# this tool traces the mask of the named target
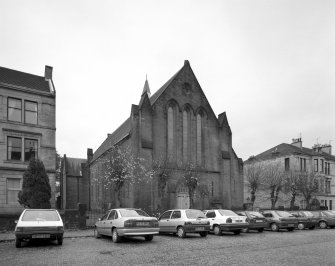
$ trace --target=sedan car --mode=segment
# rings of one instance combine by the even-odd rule
[[[170,233],[177,234],[181,238],[185,238],[187,233],[195,233],[200,234],[201,237],[206,237],[210,229],[210,224],[208,220],[202,211],[194,209],[175,209],[171,210],[167,210],[158,218],[159,226],[159,233]]]
[[[247,221],[247,217],[243,216],[240,216],[234,212],[230,210],[220,209],[216,209],[214,210],[205,210],[204,212],[206,216],[209,219],[210,223],[210,230],[214,232],[215,235],[221,235],[223,230],[224,231],[233,232],[235,235],[240,234],[242,230],[247,230],[249,225]]]
[[[248,219],[248,224],[249,222],[248,229],[244,230],[247,232],[250,230],[255,230],[259,232],[263,232],[265,227],[266,228],[268,227],[268,223],[266,219],[260,212],[252,211],[240,211],[236,213],[241,216],[246,216]]]
[[[18,221],[16,223],[15,231],[15,235],[16,239],[15,244],[17,248],[21,247],[22,241],[28,241],[34,239],[44,239],[57,240],[58,245],[62,245],[63,241],[64,227],[61,217],[56,209],[25,209],[20,216]]]
[[[334,228],[335,226],[335,214],[330,211],[324,210],[326,211],[321,211],[312,211],[313,215],[317,220],[317,222],[318,226],[322,229],[326,229],[327,227]]]
[[[312,215],[314,214],[309,211],[290,211],[290,213],[298,219],[298,224],[297,228],[300,230],[302,230],[306,228],[313,230],[318,224],[318,219]]]
[[[112,240],[115,244],[121,241],[122,237],[135,236],[140,236],[144,237],[146,241],[151,241],[155,235],[159,233],[159,230],[157,218],[153,217],[150,217],[147,213],[140,209],[130,208],[121,208],[117,209],[112,209],[108,211],[104,216],[97,221],[95,225],[96,233],[96,237],[100,239],[101,235],[112,236]]]
[[[278,231],[281,229],[287,229],[288,231],[292,231],[296,228],[298,224],[298,220],[291,214],[285,211],[273,210],[266,210],[261,212],[267,220],[269,225],[269,228],[273,231]]]

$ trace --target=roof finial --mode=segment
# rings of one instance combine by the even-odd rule
[[[147,78],[147,73],[146,75],[146,79],[143,90],[142,95],[146,93],[147,93],[150,98],[150,96],[151,94]]]

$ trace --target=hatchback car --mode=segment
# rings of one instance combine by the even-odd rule
[[[317,220],[317,222],[318,226],[322,229],[330,228],[334,228],[335,226],[335,214],[334,214],[330,211],[324,210],[326,211],[321,211],[312,211],[313,215]]]
[[[237,214],[241,216],[246,216],[248,219],[248,224],[249,222],[248,229],[244,230],[247,232],[250,230],[255,230],[259,232],[263,232],[265,227],[266,228],[268,227],[268,223],[266,219],[260,212],[252,211],[238,211]]]
[[[15,233],[15,237],[16,239],[15,244],[17,248],[21,247],[21,243],[24,241],[28,241],[34,239],[42,239],[57,240],[58,245],[62,245],[63,241],[64,227],[61,217],[56,209],[25,209],[21,214],[18,221],[16,222]]]
[[[200,234],[201,237],[206,237],[210,229],[210,224],[208,220],[202,211],[194,209],[175,209],[171,210],[167,210],[158,218],[159,226],[159,233],[170,233],[177,234],[181,238],[185,238],[187,233],[195,233]]]
[[[242,230],[247,230],[249,225],[247,221],[247,217],[243,216],[240,216],[236,213],[230,210],[220,209],[216,209],[214,210],[204,210],[205,215],[209,219],[210,223],[210,230],[214,232],[215,235],[221,235],[223,230],[224,231],[233,232],[235,235],[240,234]]]
[[[147,213],[140,209],[130,208],[121,208],[117,209],[112,209],[108,211],[104,216],[97,221],[95,225],[96,233],[96,237],[100,239],[101,235],[111,236],[114,243],[121,242],[122,237],[135,236],[140,236],[144,237],[146,241],[151,241],[155,235],[159,233],[159,230],[157,218],[153,217],[150,217]]]
[[[297,228],[300,230],[302,230],[306,228],[313,230],[318,224],[318,219],[312,215],[314,214],[309,211],[290,211],[290,213],[298,219],[298,223]]]
[[[281,229],[287,229],[288,231],[292,231],[296,228],[298,224],[298,220],[291,214],[285,211],[273,210],[266,210],[261,212],[267,220],[269,225],[269,228],[273,231],[278,231]]]

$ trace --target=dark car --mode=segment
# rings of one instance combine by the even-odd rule
[[[325,210],[323,211],[319,210],[321,211],[312,211],[314,217],[317,218],[317,222],[318,226],[322,229],[324,229],[329,228],[327,227],[334,228],[335,226],[335,214],[330,211]]]
[[[268,226],[268,223],[266,219],[260,212],[252,211],[238,211],[237,214],[242,216],[246,216],[248,219],[249,226],[248,227],[245,231],[247,232],[250,230],[256,230],[259,232],[263,232],[265,228],[269,227]]]
[[[269,225],[269,228],[273,231],[278,231],[281,229],[287,229],[288,231],[292,231],[296,228],[298,224],[298,220],[291,214],[285,211],[273,210],[266,210],[261,212],[267,220]]]
[[[309,211],[290,211],[290,213],[298,219],[298,224],[297,228],[300,230],[306,229],[307,228],[313,230],[318,224],[318,219],[312,215],[314,214]]]

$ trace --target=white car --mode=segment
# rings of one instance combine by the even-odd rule
[[[209,231],[209,222],[202,211],[194,209],[176,209],[172,210],[167,210],[159,217],[159,221],[160,233],[170,233],[177,234],[181,238],[185,238],[187,233],[195,233],[200,234],[201,237],[206,237]]]
[[[240,216],[234,212],[230,210],[220,209],[216,209],[214,210],[205,210],[204,212],[207,218],[209,219],[210,223],[210,230],[214,232],[215,235],[221,235],[223,230],[224,231],[233,232],[235,235],[240,234],[242,230],[247,230],[249,225],[248,222],[247,217],[243,216]]]
[[[16,241],[15,243],[17,248],[21,247],[21,241],[28,241],[32,239],[45,239],[56,240],[58,241],[58,245],[62,245],[63,241],[64,227],[61,217],[56,209],[24,209],[19,219],[16,223],[15,232]]]
[[[96,237],[100,239],[101,235],[111,236],[114,243],[120,242],[123,236],[143,236],[147,241],[151,241],[154,235],[158,234],[159,230],[157,218],[151,217],[141,209],[129,208],[110,209],[104,216],[97,221],[95,225],[96,233]]]

